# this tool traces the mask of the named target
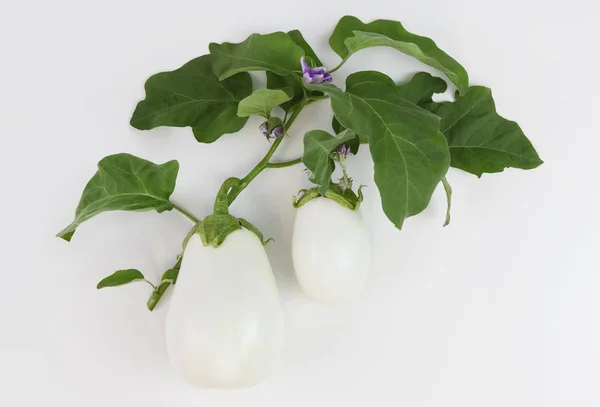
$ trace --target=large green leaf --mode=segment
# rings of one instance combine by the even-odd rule
[[[300,60],[305,51],[299,46],[284,32],[276,32],[267,35],[253,34],[241,43],[225,43],[221,44],[211,43],[209,48],[213,61],[213,72],[221,81],[241,72],[264,70],[271,71],[279,75],[288,75],[295,71],[301,71]]]
[[[145,280],[144,276],[139,270],[135,269],[127,269],[123,270],[119,270],[115,272],[111,275],[101,280],[97,285],[97,289],[108,287],[113,287],[122,285],[130,283],[134,281]]]
[[[168,200],[174,190],[179,167],[178,162],[174,160],[158,165],[151,162],[129,154],[117,154],[103,158],[98,164],[98,170],[85,187],[80,201],[75,213],[75,219],[70,225],[56,235],[69,241],[79,225],[85,221],[103,212],[116,210],[139,211],[155,209],[158,213],[173,209],[173,204]]]
[[[389,46],[399,51],[414,57],[422,62],[443,72],[459,90],[461,94],[466,92],[468,85],[468,75],[465,69],[454,59],[437,47],[436,43],[429,38],[410,33],[399,22],[388,20],[377,20],[367,24],[352,16],[345,16],[339,22],[329,40],[331,48],[341,57],[345,60],[358,51],[367,47],[380,46]]]
[[[263,117],[268,118],[272,109],[289,100],[291,91],[288,87],[283,90],[261,89],[255,91],[239,103],[237,116],[246,117],[253,115],[259,115]]]
[[[447,171],[450,159],[446,140],[439,130],[440,118],[400,97],[396,86],[392,80],[379,73],[369,72],[360,72],[350,76],[347,80],[347,91],[343,92],[333,84],[306,85],[311,89],[322,91],[330,96],[332,108],[337,119],[344,127],[368,138],[375,171],[375,180],[381,195],[383,210],[396,227],[401,228],[405,218],[417,214],[426,208],[436,187]]]
[[[291,100],[282,104],[281,107],[287,112],[291,110],[303,97],[305,92],[300,77],[300,73],[294,73],[283,76],[278,75],[268,70],[266,74],[267,80],[267,87],[270,89],[290,89],[293,96]],[[306,41],[299,30],[294,30],[287,33],[294,43],[302,48],[305,52],[305,56],[311,58],[317,66],[321,66],[322,63],[314,51]]]
[[[432,103],[432,94],[445,92],[447,88],[446,82],[442,79],[431,75],[425,72],[419,72],[412,77],[408,82],[397,86],[397,94],[404,99],[421,107],[428,108],[430,103]],[[376,71],[363,71],[361,75],[348,77],[348,83],[349,89],[358,84],[357,81],[376,83],[384,85],[391,86],[390,78],[388,76]],[[334,116],[332,123],[332,127],[337,134],[344,130],[344,129]],[[368,138],[362,137],[361,142],[368,142]]]
[[[252,82],[249,74],[243,73],[221,81],[212,73],[211,55],[204,55],[187,63],[175,71],[159,73],[149,78],[145,84],[146,98],[138,103],[131,119],[131,126],[141,130],[148,130],[159,126],[192,127],[194,135],[199,142],[210,143],[214,141],[224,134],[237,132],[243,127],[248,118],[237,117],[238,103],[252,92]]]
[[[481,177],[482,173],[491,173],[500,172],[509,167],[524,169],[534,169],[543,163],[536,151],[517,123],[503,118],[497,113],[490,89],[482,86],[472,86],[465,95],[458,98],[456,102],[447,102],[430,104],[432,111],[441,118],[441,129],[447,138],[451,156],[451,165]]]
[[[356,134],[350,130],[346,130],[335,136],[321,130],[314,130],[306,133],[304,137],[304,151],[302,161],[311,174],[310,181],[320,186],[319,190],[323,193],[326,191],[331,181],[331,177],[335,169],[335,164],[332,158],[332,154],[340,145],[345,144],[352,145],[355,154],[358,146],[358,139]]]

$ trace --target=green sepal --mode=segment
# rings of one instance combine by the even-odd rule
[[[216,248],[220,246],[230,234],[242,227],[238,219],[231,215],[227,214],[213,214],[208,216],[198,223],[198,226],[196,230],[200,237],[204,246],[211,245]]]
[[[270,242],[275,242],[274,238],[270,238],[266,240],[264,240],[264,236],[260,230],[251,223],[245,219],[241,218],[238,218],[239,224],[256,235],[264,246],[265,246]]]
[[[293,199],[293,205],[295,208],[299,208],[311,200],[320,197],[324,197],[330,199],[344,207],[354,211],[358,210],[364,198],[362,192],[363,184],[359,187],[356,194],[350,189],[342,190],[338,184],[330,184],[325,193],[319,193],[319,187],[299,191],[300,196]]]

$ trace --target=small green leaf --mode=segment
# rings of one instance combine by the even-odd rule
[[[213,61],[213,71],[220,81],[241,72],[267,70],[283,76],[288,75],[295,71],[301,71],[300,60],[304,55],[304,51],[300,46],[296,45],[289,35],[283,32],[276,32],[267,35],[253,34],[241,43],[210,43],[209,48]]]
[[[97,285],[97,289],[101,289],[101,288],[118,286],[130,283],[134,281],[145,280],[144,276],[139,270],[133,269],[127,269],[123,270],[119,270],[115,272],[111,275],[101,280]]]
[[[164,282],[168,282],[172,284],[175,284],[178,276],[179,270],[179,268],[172,268],[164,272],[161,278],[161,284]]]
[[[451,157],[451,165],[455,167],[476,175],[480,176],[484,173],[491,173],[500,172],[509,167],[524,169],[534,169],[543,163],[536,151],[517,123],[503,118],[497,113],[490,89],[482,86],[472,86],[465,95],[460,97],[454,102],[446,102],[430,105],[431,111],[442,119],[441,129],[448,141]]]
[[[281,108],[286,112],[290,112],[304,97],[304,89],[302,83],[300,82],[299,75],[293,74],[283,76],[277,75],[271,72],[267,71],[266,75],[267,79],[267,88],[269,89],[278,90],[287,89],[292,96],[290,100],[281,104]]]
[[[175,71],[158,73],[149,78],[145,84],[146,98],[138,103],[131,119],[131,126],[141,130],[148,130],[160,126],[191,127],[197,141],[205,143],[212,143],[224,134],[238,132],[248,120],[237,116],[238,103],[252,92],[252,82],[250,77],[246,72],[223,81],[219,81],[212,71],[212,60],[210,55],[204,55],[187,63]]]
[[[75,219],[70,225],[56,235],[69,241],[79,225],[85,221],[103,212],[116,210],[139,211],[155,209],[158,213],[173,209],[173,204],[168,200],[174,189],[179,168],[178,162],[174,160],[158,165],[151,162],[129,154],[117,154],[103,158],[98,164],[98,170],[85,187],[80,201],[75,213]]]
[[[268,118],[272,109],[291,99],[291,89],[285,88],[281,90],[261,89],[255,91],[239,103],[237,115],[241,117],[247,117],[253,115],[257,115]]]
[[[333,84],[307,85],[309,89],[322,91],[330,96],[332,108],[337,119],[344,127],[368,138],[375,171],[375,181],[381,194],[383,210],[397,228],[401,228],[405,218],[419,213],[426,208],[436,187],[446,173],[449,165],[449,155],[447,143],[439,128],[440,122],[439,118],[400,97],[396,86],[392,80],[384,75],[371,72],[358,72],[347,78],[347,92],[343,92]]]
[[[398,92],[399,96],[412,103],[422,106],[427,103],[431,103],[433,94],[445,93],[447,86],[446,82],[442,79],[431,75],[425,72],[419,72],[412,77],[407,83],[398,86]]]
[[[339,22],[329,40],[331,48],[341,57],[346,60],[354,53],[362,49],[375,46],[388,46],[406,54],[414,57],[422,62],[443,72],[459,90],[461,94],[465,93],[468,87],[468,75],[465,69],[455,60],[443,51],[429,38],[410,33],[399,22],[388,20],[377,20],[367,24],[352,16],[345,16]]]
[[[293,96],[290,100],[282,104],[281,106],[284,111],[288,112],[304,98],[305,90],[302,84],[301,75],[300,71],[297,73],[281,76],[267,70],[267,88],[272,89],[281,89],[288,88]],[[322,63],[316,54],[298,30],[294,30],[287,33],[294,43],[303,49],[306,57],[312,59],[315,63],[321,67]]]
[[[451,218],[451,210],[452,190],[451,186],[449,183],[446,177],[442,177],[442,183],[444,188],[447,200],[447,208],[445,220],[443,226],[444,227],[449,225]]]
[[[303,162],[311,174],[310,180],[319,186],[319,191],[324,194],[330,184],[332,175],[335,169],[335,164],[332,158],[332,154],[341,144],[348,144],[353,149],[358,149],[358,138],[354,132],[346,130],[335,136],[321,130],[314,130],[306,133],[304,137],[304,145]]]

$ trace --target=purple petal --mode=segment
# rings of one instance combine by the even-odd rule
[[[350,149],[348,145],[342,144],[337,149],[338,153],[339,153],[345,157],[347,157],[350,153]]]
[[[280,125],[272,129],[268,136],[271,138],[277,138],[283,135],[283,127]]]
[[[303,73],[306,73],[310,71],[310,68],[306,61],[304,57],[301,57],[301,64]]]

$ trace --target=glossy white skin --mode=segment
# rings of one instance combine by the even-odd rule
[[[294,226],[292,248],[292,256],[297,279],[304,292],[315,300],[333,305],[354,299],[360,295],[368,278],[372,256],[371,241],[359,212],[350,210],[327,198],[319,197],[308,202],[298,209]]]
[[[278,363],[283,346],[284,328],[283,312],[275,280],[263,246],[255,234],[245,229],[231,233],[219,248],[204,247],[198,234],[191,237],[186,249],[166,320],[166,340],[167,352],[172,365],[181,377],[193,386],[204,388],[229,388],[248,387],[263,381]]]

